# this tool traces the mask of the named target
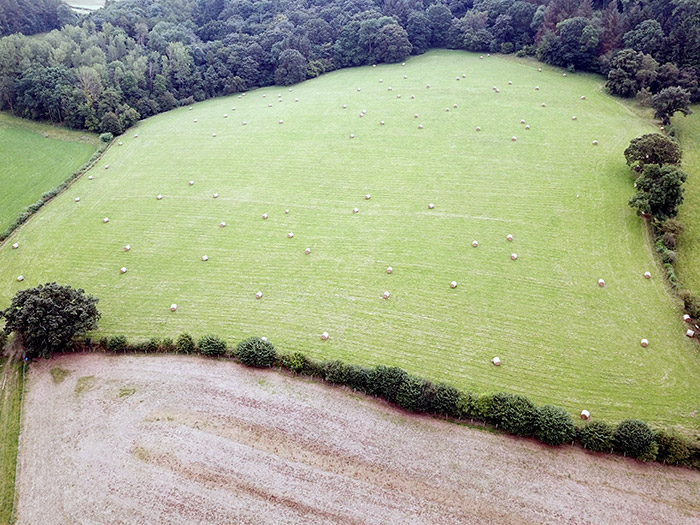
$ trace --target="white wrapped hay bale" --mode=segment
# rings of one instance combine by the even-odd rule
[[[647,272],[644,272],[644,278],[646,279],[650,279],[651,277],[651,273],[649,271],[645,271]]]
[[[262,215],[262,219],[265,220],[268,218],[268,214],[267,213],[263,213]]]
[[[500,366],[501,364],[501,359],[497,356],[492,359],[492,363],[496,366]]]
[[[456,109],[458,107],[457,104],[453,104],[453,108]]]
[[[197,123],[198,121],[198,119],[196,118],[192,120],[194,121],[192,122]]]
[[[121,274],[125,274],[127,272],[127,268],[126,267],[122,267],[120,270],[120,271]]]
[[[216,133],[212,133],[212,137],[216,137],[217,136]]]
[[[385,291],[382,296],[384,300],[385,299],[389,299],[390,297],[390,293],[389,291]]]
[[[228,114],[224,114],[224,118],[228,118]]]
[[[329,333],[327,332],[323,332],[321,335],[321,339],[325,341],[325,340],[329,339]]]
[[[137,132],[135,135],[134,133],[134,138],[139,138],[137,137],[139,136]]]
[[[445,112],[449,112],[450,110],[447,106],[445,109]]]
[[[539,89],[539,86],[535,86],[535,90],[539,91],[540,87]]]
[[[397,94],[397,99],[400,99],[401,97],[401,95],[399,94]]]
[[[292,232],[290,232],[287,234],[288,238],[292,238],[294,237],[294,233]]]
[[[430,84],[428,84],[427,83],[426,88],[430,88]]]
[[[189,183],[190,186],[194,185],[194,181],[192,180],[190,180]]]
[[[289,214],[289,210],[287,208],[284,213],[287,214]]]
[[[541,72],[543,70],[540,68],[538,68],[538,72]]]
[[[255,297],[257,299],[261,299],[263,295],[261,291],[257,291],[259,292],[256,292]]]
[[[506,237],[507,241],[511,242],[512,240],[513,242],[513,236],[512,234],[508,234]]]
[[[572,120],[576,121],[577,119],[578,118],[574,115],[573,117],[572,115]]]
[[[545,102],[544,104],[543,102],[541,105],[542,108],[545,108],[546,106]]]
[[[357,91],[360,92],[361,90],[360,86],[359,88],[358,86]]]
[[[592,145],[596,146],[598,145],[598,141],[597,140],[593,140],[592,143]]]
[[[170,308],[171,312],[175,312],[177,309],[178,308],[176,304],[172,303],[174,304],[171,304]]]
[[[456,281],[452,281],[450,284],[450,288],[454,289],[455,288],[457,287],[458,283]]]
[[[365,197],[366,200],[370,200],[371,198],[371,194],[366,194]]]
[[[310,248],[306,248],[305,250],[305,254],[308,255],[312,254],[311,253],[311,252]]]
[[[295,102],[299,102],[299,98],[295,98]]]
[[[521,119],[520,123],[522,124],[526,124],[526,121],[523,119]]]
[[[214,193],[213,196],[214,200],[215,199],[219,197],[219,194],[218,193]]]
[[[481,127],[479,126],[477,126],[476,129],[476,131],[481,131]]]
[[[380,120],[380,125],[384,125],[385,123],[386,122],[382,120],[381,122]]]
[[[279,124],[283,124],[283,120],[279,120]]]
[[[525,130],[530,130],[530,125],[526,125],[525,128]]]
[[[15,243],[12,245],[12,249],[18,249],[19,245],[18,243]]]
[[[88,175],[88,180],[93,180],[93,176],[91,174],[89,177]]]
[[[580,416],[582,420],[586,420],[590,419],[590,412],[587,410],[582,410]]]
[[[128,243],[127,245],[124,246],[124,251],[130,251],[131,247]]]
[[[515,261],[516,259],[517,261],[518,255],[516,253],[512,253],[511,256],[511,260]]]
[[[586,96],[581,96],[581,100],[586,100]]]
[[[688,314],[684,314],[682,317],[683,321],[687,323],[693,322],[692,321],[692,319],[690,315]]]
[[[122,146],[123,144],[122,140],[121,142],[120,140],[118,143],[118,146]]]
[[[429,203],[428,206],[429,209],[434,209],[434,207],[435,207],[433,203]]]
[[[646,338],[642,338],[640,343],[642,347],[647,347],[649,344],[648,340]]]
[[[157,196],[157,200],[162,200],[163,196],[160,194],[158,195]]]
[[[107,217],[106,216],[103,220],[103,223],[107,223],[109,222],[109,218]]]
[[[205,262],[209,259],[207,255],[203,255],[201,258],[201,260]]]
[[[517,137],[515,136],[514,135],[511,139],[512,143],[513,142],[517,141]]]
[[[423,129],[423,125],[421,124],[419,124],[418,127],[418,129]]]
[[[247,125],[247,121],[243,121],[242,124],[242,125],[246,126],[244,125]]]
[[[388,91],[392,91],[392,87],[390,85],[387,89]]]
[[[472,241],[472,245],[474,248],[478,247],[479,244],[478,241],[474,240]]]
[[[417,119],[418,118],[418,114],[414,114],[414,118]]]
[[[344,103],[342,106],[342,109],[346,109],[347,107],[346,103],[345,105]]]
[[[354,139],[355,137],[355,135],[354,134],[350,134],[350,139]]]
[[[407,79],[409,77],[406,75],[404,75],[404,79]]]
[[[17,278],[18,283],[19,282],[22,282],[24,279],[23,275],[19,275]]]
[[[219,228],[224,228],[226,227],[226,223],[222,221],[219,226],[221,227]]]
[[[73,200],[76,202],[80,202],[80,197],[77,197]]]
[[[599,279],[598,281],[598,285],[601,287],[605,287],[605,281],[603,279]]]
[[[355,214],[357,214],[359,211],[359,209],[357,208],[353,208],[352,212]]]
[[[512,85],[514,83],[512,81],[508,81],[508,85]]]
[[[109,169],[109,165],[107,163],[104,167],[104,169]]]
[[[393,272],[393,268],[390,266],[388,266],[386,270],[387,275],[388,274],[392,274]]]
[[[411,100],[415,99],[415,97],[416,96],[412,95],[410,96]]]
[[[687,337],[692,338],[694,337],[695,333],[693,330],[689,329],[687,329],[686,334]]]

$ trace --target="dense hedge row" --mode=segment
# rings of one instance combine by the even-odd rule
[[[430,414],[457,420],[486,423],[515,436],[533,437],[546,444],[554,446],[577,442],[584,448],[595,452],[616,453],[639,459],[700,468],[700,443],[693,442],[673,432],[653,430],[643,421],[628,419],[616,425],[594,420],[577,427],[572,417],[564,408],[552,405],[537,406],[524,395],[502,392],[482,395],[461,391],[452,386],[427,380],[410,374],[398,367],[378,366],[371,368],[345,363],[339,360],[321,361],[312,359],[301,353],[279,354],[273,344],[262,338],[252,337],[241,342],[234,348],[227,346],[226,342],[214,335],[205,335],[196,342],[189,334],[184,333],[174,341],[169,338],[130,343],[125,336],[114,336],[94,342],[89,339],[76,342],[72,351],[94,351],[195,354],[235,359],[247,366],[264,368],[277,367],[299,374],[311,376],[333,384],[343,385],[356,391],[381,398],[410,412]]]
[[[72,182],[84,173],[93,167],[100,158],[106,149],[108,145],[107,143],[102,143],[85,164],[64,181],[57,186],[41,195],[40,199],[26,208],[4,232],[0,233],[0,243],[5,240],[17,229],[46,204],[69,187]]]

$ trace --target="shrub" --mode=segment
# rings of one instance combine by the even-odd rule
[[[662,241],[665,246],[670,250],[675,250],[677,242],[675,234],[674,234],[670,232],[667,232],[662,235]]]
[[[236,356],[244,365],[255,367],[272,367],[277,358],[277,352],[273,344],[258,337],[251,337],[239,343],[237,347]]]
[[[497,427],[502,429],[508,433],[519,436],[530,436],[534,433],[537,414],[537,407],[525,396],[515,394],[499,392],[493,396],[490,413],[488,421]]]
[[[387,367],[379,364],[370,374],[370,379],[371,393],[393,403],[397,403],[397,397],[401,386],[408,375],[404,370],[398,367]]]
[[[619,423],[615,431],[614,440],[616,449],[620,452],[631,457],[638,458],[647,452],[654,438],[653,432],[645,422],[633,419],[628,419]]]
[[[113,133],[109,132],[107,132],[99,135],[99,139],[104,143],[108,143],[112,141],[114,137]]]
[[[645,462],[651,462],[656,460],[659,449],[658,445],[656,441],[651,441],[649,445],[645,451],[637,457],[639,460]]]
[[[155,338],[150,338],[145,344],[145,351],[149,353],[154,353],[159,351],[160,344],[159,340]]]
[[[308,364],[308,360],[304,353],[296,352],[292,354],[286,354],[280,357],[281,366],[295,373],[299,374],[306,373],[307,368]]]
[[[683,233],[684,227],[680,221],[675,218],[671,218],[657,224],[656,227],[659,232],[663,234],[666,233],[671,233],[677,236]]]
[[[490,421],[491,415],[491,411],[493,403],[494,395],[492,394],[485,394],[477,397],[473,404],[473,413],[470,417],[486,422]]]
[[[199,353],[206,356],[215,356],[213,357],[224,355],[226,351],[226,343],[219,337],[212,335],[204,335],[198,342]]]
[[[8,336],[4,331],[0,330],[0,354],[1,354],[3,349],[7,342],[8,338]]]
[[[677,259],[677,255],[675,251],[671,250],[666,250],[662,255],[662,261],[667,264],[673,264],[675,263]]]
[[[196,352],[195,342],[191,335],[187,333],[182,333],[177,339],[175,346],[178,353],[188,354]]]
[[[346,365],[342,362],[338,360],[334,360],[332,361],[328,361],[323,364],[323,376],[324,380],[330,383],[341,384],[346,384],[347,372]]]
[[[409,411],[423,411],[421,405],[421,397],[424,389],[429,382],[421,378],[407,374],[406,375],[397,388],[396,397],[396,403],[401,407]]]
[[[612,453],[614,448],[614,441],[615,427],[607,422],[601,421],[589,421],[584,427],[579,430],[579,439],[583,447],[592,451]]]
[[[162,342],[162,350],[167,353],[171,353],[175,351],[176,349],[175,345],[172,339],[170,338],[164,338]]]
[[[424,383],[418,407],[420,411],[455,418],[460,418],[463,412],[460,402],[461,392],[452,386],[444,384],[437,384],[427,381]]]
[[[680,292],[680,296],[684,304],[684,308],[691,317],[695,319],[700,319],[700,298],[687,290],[683,290],[685,291]]]
[[[545,405],[539,408],[536,419],[535,428],[535,435],[539,440],[548,445],[557,446],[573,441],[576,429],[572,417],[566,410],[561,407],[553,405]]]
[[[691,447],[687,440],[680,436],[674,433],[665,431],[658,431],[655,435],[655,441],[658,445],[656,459],[661,462],[676,465],[689,465],[691,457]]]
[[[115,352],[123,352],[126,350],[128,343],[127,337],[123,335],[116,335],[109,338],[107,342],[107,346],[108,350]]]
[[[366,393],[371,393],[371,384],[370,379],[372,370],[358,365],[348,365],[347,370],[346,385],[354,390]]]

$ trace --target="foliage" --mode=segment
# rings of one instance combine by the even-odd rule
[[[538,414],[537,407],[525,396],[517,394],[499,392],[493,396],[490,409],[487,420],[510,434],[522,436],[530,436],[534,434]]]
[[[345,384],[347,380],[347,373],[346,366],[343,362],[336,360],[325,362],[323,368],[323,377],[325,381],[338,384]]]
[[[656,94],[652,96],[652,107],[655,111],[654,117],[659,119],[665,124],[670,124],[670,119],[677,111],[687,116],[693,113],[690,109],[691,97],[689,91],[679,86],[671,86],[663,89]]]
[[[674,432],[664,431],[656,431],[654,440],[658,445],[656,457],[657,461],[674,465],[689,465],[692,453],[690,444],[688,440]]]
[[[307,60],[300,52],[295,49],[287,49],[280,54],[278,65],[275,74],[275,83],[281,85],[289,85],[297,83],[306,79],[307,64]]]
[[[388,401],[397,404],[400,396],[402,387],[404,383],[408,378],[408,374],[402,369],[398,367],[387,367],[379,364],[370,374],[369,382],[371,390],[371,393]]]
[[[107,349],[113,352],[123,352],[127,349],[128,345],[128,341],[126,336],[122,335],[114,335],[108,339],[106,345]]]
[[[28,35],[45,32],[58,28],[67,23],[74,23],[77,17],[68,6],[59,0],[0,0],[0,36],[9,35],[15,33],[21,33]]]
[[[183,333],[178,336],[175,345],[178,353],[186,354],[190,354],[196,352],[196,347],[195,342],[191,335],[187,333]]]
[[[683,201],[683,184],[687,178],[686,174],[676,166],[668,165],[661,167],[656,164],[649,164],[644,166],[642,174],[636,181],[637,193],[630,199],[629,204],[643,213],[649,214],[662,221],[676,216],[680,205]]]
[[[618,424],[614,434],[615,449],[625,455],[637,458],[648,452],[651,445],[654,439],[654,434],[647,424],[642,421],[634,419],[626,419]]]
[[[570,442],[574,439],[576,429],[572,417],[566,410],[561,407],[553,405],[544,405],[538,409],[535,424],[535,435],[539,440],[548,445],[557,446]]]
[[[211,335],[205,335],[199,339],[197,346],[200,354],[207,356],[211,356],[215,357],[224,355],[226,352],[226,342],[217,336]]]
[[[629,146],[625,149],[624,154],[628,165],[639,172],[646,164],[669,165],[680,165],[682,153],[682,151],[678,142],[661,134],[656,133],[654,134],[646,134],[631,140]]]
[[[590,450],[598,452],[604,452],[611,453],[614,448],[614,442],[615,426],[603,421],[589,421],[579,431],[579,439],[583,447]]]
[[[33,288],[17,291],[9,307],[0,312],[0,317],[5,319],[4,331],[8,334],[14,331],[21,336],[28,357],[44,356],[49,357],[55,352],[64,350],[70,343],[74,336],[79,336],[90,330],[96,329],[100,315],[96,306],[99,299],[85,294],[83,290],[51,283],[47,283]]]
[[[634,97],[640,89],[651,88],[657,77],[658,63],[649,55],[630,49],[623,49],[616,54],[612,62],[612,65],[607,76],[606,89],[612,94],[624,97]]]
[[[111,132],[107,132],[99,135],[99,139],[103,142],[108,143],[112,141],[114,136]]]
[[[273,344],[267,341],[257,337],[251,337],[239,343],[236,350],[236,356],[244,365],[263,368],[273,366],[277,358],[277,352]]]
[[[694,319],[700,319],[700,297],[699,297],[688,290],[683,290],[680,294],[681,299],[683,302],[685,311]]]

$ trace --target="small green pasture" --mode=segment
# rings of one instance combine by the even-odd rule
[[[680,209],[678,218],[686,228],[680,238],[677,252],[678,256],[677,265],[678,276],[681,280],[683,287],[690,289],[696,294],[700,294],[700,104],[692,108],[694,113],[688,117],[678,116],[673,119],[673,124],[677,130],[683,152],[682,168],[687,173],[688,178],[685,184],[684,202]]]
[[[98,296],[103,315],[99,335],[125,334],[133,338],[217,334],[233,344],[250,335],[266,336],[285,352],[302,351],[316,358],[338,358],[351,363],[398,365],[410,372],[481,393],[504,390],[527,394],[538,404],[553,403],[611,421],[637,416],[657,425],[699,430],[700,357],[694,344],[685,338],[680,306],[667,289],[640,220],[626,203],[634,190],[622,153],[631,138],[655,129],[621,103],[603,93],[600,77],[562,72],[533,62],[436,50],[401,64],[343,70],[288,88],[274,87],[196,104],[143,121],[111,147],[99,165],[38,214],[13,238],[21,247],[0,246],[0,307],[6,306],[17,290],[47,281],[70,283]],[[503,360],[499,368],[490,363],[495,355]]]
[[[97,148],[98,140],[95,134],[66,130],[13,117],[0,112],[0,184],[3,188],[0,192],[0,231],[4,231],[27,206],[37,201],[43,193],[50,190],[66,179],[86,162]]]

